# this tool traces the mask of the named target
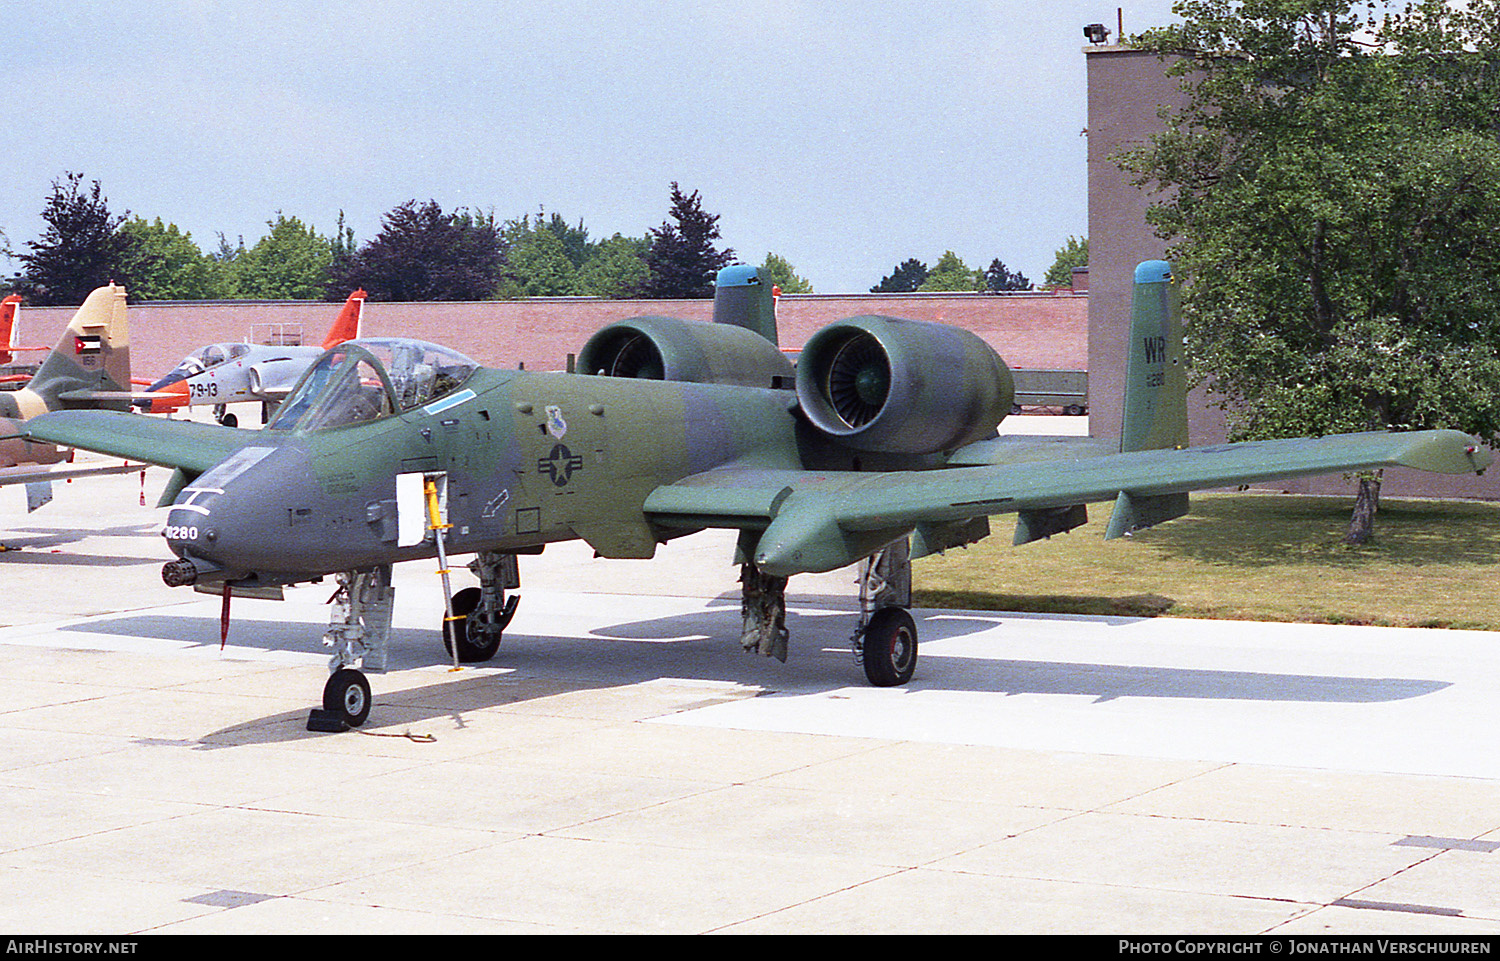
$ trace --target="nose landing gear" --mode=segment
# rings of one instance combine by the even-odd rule
[[[362,725],[368,717],[372,702],[370,686],[360,668],[377,672],[385,671],[394,596],[390,565],[381,565],[366,571],[352,571],[338,575],[339,588],[332,599],[333,609],[324,643],[335,650],[330,665],[331,675],[324,688],[322,708],[310,711],[306,728],[312,731],[335,732]]]
[[[323,694],[323,707],[321,712],[315,710],[312,714],[321,714],[325,723],[335,721],[340,725],[334,730],[341,730],[345,727],[359,727],[367,719],[372,703],[371,689],[363,673],[351,668],[341,668],[332,674],[325,686]],[[309,729],[327,730],[326,727],[313,728],[313,719],[310,715]]]

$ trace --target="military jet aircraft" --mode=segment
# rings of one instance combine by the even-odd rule
[[[1483,470],[1491,456],[1458,431],[1370,433],[1188,448],[1180,324],[1169,266],[1156,260],[1137,268],[1122,440],[996,436],[1014,394],[1008,367],[983,340],[957,327],[865,315],[829,324],[808,340],[794,368],[776,345],[770,283],[752,267],[721,271],[713,324],[646,316],[606,325],[582,347],[576,373],[488,369],[449,349],[405,339],[350,340],[317,359],[266,428],[255,432],[99,412],[60,412],[30,422],[30,435],[176,468],[161,501],[171,507],[163,533],[177,558],[163,567],[165,581],[236,594],[274,595],[283,586],[335,575],[340,589],[325,642],[334,649],[323,705],[308,722],[359,725],[371,706],[365,671],[384,669],[394,562],[472,553],[479,586],[448,595],[444,634],[455,662],[493,657],[516,603],[517,555],[538,553],[550,542],[582,538],[603,558],[649,558],[668,539],[706,528],[738,529],[746,649],[786,658],[785,588],[793,574],[835,570],[897,544],[919,556],[984,538],[992,515],[1016,513],[1016,545],[1084,524],[1088,502],[1115,501],[1108,538],[1184,515],[1188,490],[1392,465],[1451,473]],[[912,616],[899,604],[864,610],[853,644],[871,683],[903,685],[914,675],[918,638]]]
[[[213,405],[217,421],[226,426],[237,426],[237,416],[224,410],[227,403],[258,401],[269,406],[282,400],[313,361],[329,348],[360,335],[366,291],[358,289],[347,298],[321,346],[278,346],[243,343],[217,343],[204,346],[188,355],[174,369],[150,385],[136,400],[141,408],[160,413],[196,405]]]
[[[28,511],[50,501],[52,480],[143,469],[140,463],[76,466],[71,464],[73,451],[20,436],[24,420],[50,410],[80,407],[128,409],[129,349],[125,288],[113,285],[95,289],[71,319],[60,340],[21,390],[0,392],[0,485],[27,484]]]

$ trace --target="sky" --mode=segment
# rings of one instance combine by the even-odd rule
[[[671,182],[699,194],[739,261],[758,264],[775,251],[820,293],[864,292],[911,256],[932,266],[949,249],[978,269],[997,259],[1038,283],[1067,238],[1087,236],[1084,24],[1124,21],[1127,34],[1173,21],[1170,0],[1131,3],[928,0],[680,2],[382,2],[378,0],[114,0],[7,5],[7,42],[0,66],[6,127],[0,149],[0,229],[16,252],[43,233],[42,209],[54,183],[71,171],[100,182],[112,211],[175,224],[210,252],[220,237],[254,244],[279,212],[331,235],[341,213],[360,243],[378,234],[383,214],[409,199],[496,213],[502,220],[543,211],[583,224],[595,241],[615,233],[640,237],[667,219]]]

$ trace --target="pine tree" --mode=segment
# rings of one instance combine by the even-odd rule
[[[721,237],[718,227],[719,215],[706,213],[702,208],[699,191],[684,195],[676,181],[671,186],[671,206],[668,220],[650,232],[651,247],[647,257],[648,270],[647,296],[658,299],[712,298],[717,272],[733,261],[733,249],[717,250],[712,243]]]

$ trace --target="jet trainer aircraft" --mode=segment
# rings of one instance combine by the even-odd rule
[[[128,328],[126,320],[126,293],[123,287],[112,285],[95,289],[71,319],[62,336],[24,388],[0,393],[0,485],[27,484],[28,510],[34,510],[51,499],[51,480],[143,469],[141,464],[71,466],[72,451],[21,437],[25,419],[56,409],[79,407],[103,407],[127,410],[130,374]]]
[[[362,724],[372,701],[363,671],[385,669],[393,562],[437,556],[446,581],[447,555],[472,553],[480,586],[447,596],[444,638],[456,663],[493,657],[516,603],[517,555],[539,553],[547,543],[581,537],[603,558],[650,558],[660,542],[706,528],[738,529],[746,649],[786,658],[785,588],[793,574],[834,570],[898,544],[917,556],[976,541],[989,533],[989,516],[1015,512],[1017,545],[1084,524],[1087,502],[1115,501],[1107,538],[1184,515],[1190,490],[1391,465],[1451,473],[1483,470],[1492,458],[1468,436],[1452,431],[1369,433],[1187,448],[1186,387],[1176,295],[1168,264],[1154,260],[1137,268],[1122,439],[998,437],[996,427],[1011,408],[1013,389],[1008,367],[982,339],[957,327],[865,315],[826,325],[807,342],[794,369],[776,345],[770,283],[752,267],[721,271],[713,324],[644,316],[607,325],[582,346],[576,374],[488,369],[448,349],[402,338],[352,341],[330,349],[308,371],[267,428],[256,432],[92,411],[51,413],[26,425],[30,435],[176,468],[161,501],[171,507],[163,533],[177,558],[162,569],[166,583],[211,589],[229,595],[274,595],[284,586],[335,575],[340,586],[325,643],[335,649],[322,707],[308,723]],[[906,683],[917,665],[917,630],[904,606],[865,608],[853,641],[869,681],[881,687]]]
[[[213,405],[219,423],[236,427],[236,416],[223,410],[227,403],[257,401],[270,405],[282,400],[309,366],[327,349],[360,336],[365,291],[359,288],[347,298],[321,346],[277,346],[242,343],[217,343],[204,346],[187,356],[174,369],[152,384],[137,400],[139,406],[158,413],[196,405]]]

